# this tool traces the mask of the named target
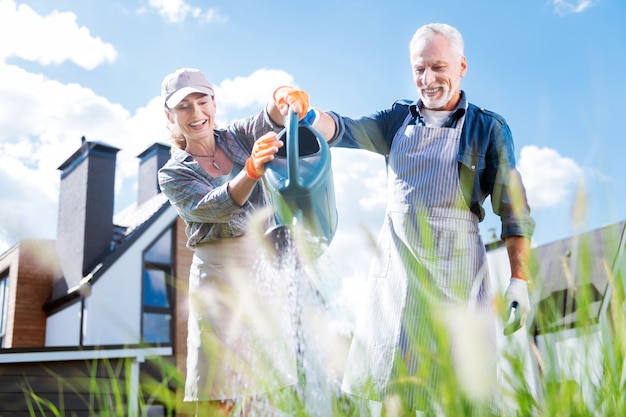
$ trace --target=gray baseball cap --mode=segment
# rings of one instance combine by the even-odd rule
[[[214,90],[212,85],[206,78],[203,73],[197,69],[189,68],[182,68],[164,77],[161,89],[161,94],[164,100],[165,105],[169,108],[173,108],[189,94],[196,92],[203,93],[209,95],[214,96]]]

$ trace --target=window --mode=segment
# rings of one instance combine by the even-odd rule
[[[167,229],[143,254],[143,291],[142,342],[150,344],[163,344],[167,345],[172,343],[173,327],[173,299],[174,295],[173,286],[173,234],[172,229]]]
[[[147,405],[145,408],[145,413],[144,411],[146,417],[161,417],[166,416],[166,412],[165,407],[164,405],[159,404],[157,405]]]
[[[5,347],[6,331],[8,311],[8,302],[9,280],[9,276],[8,271],[3,271],[0,275],[0,348]]]

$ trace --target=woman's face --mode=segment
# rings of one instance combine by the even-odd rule
[[[216,106],[212,96],[202,93],[191,93],[167,113],[170,123],[175,123],[179,128],[187,139],[200,139],[213,135],[214,119],[216,111]]]

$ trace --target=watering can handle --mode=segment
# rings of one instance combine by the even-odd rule
[[[291,187],[299,187],[299,164],[298,160],[299,156],[299,140],[298,133],[299,127],[298,114],[293,111],[290,106],[288,113],[288,121],[286,127],[286,136],[287,144],[286,151],[288,163],[288,172],[287,176],[288,180],[288,185]]]

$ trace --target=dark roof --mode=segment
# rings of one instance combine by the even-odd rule
[[[171,147],[171,145],[167,145],[160,143],[156,142],[148,148],[136,156],[142,161],[152,156],[160,150],[164,150],[168,152],[170,151]]]
[[[158,193],[144,203],[138,206],[134,203],[114,216],[113,220],[114,226],[120,235],[122,242],[139,227],[152,218],[168,201],[166,197],[163,193]]]

